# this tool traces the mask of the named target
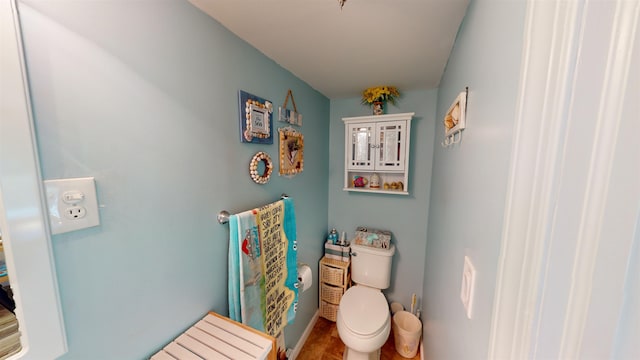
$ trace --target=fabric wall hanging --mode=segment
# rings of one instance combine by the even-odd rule
[[[280,175],[289,176],[293,176],[303,171],[304,161],[303,155],[304,143],[304,138],[302,134],[291,128],[288,127],[279,129],[279,140],[280,144],[279,159],[280,166],[279,173]]]
[[[273,139],[272,135],[273,129],[272,117],[273,109],[272,102],[240,90],[239,93],[239,108],[240,138],[241,142],[246,143],[273,144]]]

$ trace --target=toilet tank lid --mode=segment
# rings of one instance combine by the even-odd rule
[[[351,246],[351,250],[355,252],[355,251],[359,251],[380,256],[392,256],[395,252],[395,247],[392,243],[388,249],[381,248],[377,248],[369,246],[353,244]]]

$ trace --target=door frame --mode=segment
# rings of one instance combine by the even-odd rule
[[[2,232],[7,267],[14,298],[21,337],[22,350],[8,359],[35,359],[56,358],[68,351],[59,296],[49,225],[46,214],[45,198],[35,137],[31,104],[26,74],[17,4],[15,0],[0,0],[0,71],[2,78],[0,85],[0,168],[0,228]]]
[[[590,143],[593,152],[583,155],[590,157],[589,165],[583,170],[587,185],[586,190],[577,201],[568,203],[580,218],[571,254],[563,253],[568,264],[564,276],[570,280],[568,295],[563,299],[564,314],[552,320],[562,331],[556,345],[549,349],[558,358],[580,358],[585,328],[589,315],[595,281],[593,275],[601,251],[601,226],[605,220],[604,211],[617,142],[618,129],[622,118],[634,38],[637,34],[640,7],[637,3],[621,0],[611,0],[615,15],[607,19],[612,34],[599,45],[609,48],[605,66],[593,67],[594,73],[585,75],[587,55],[581,59],[581,51],[594,40],[585,38],[585,27],[589,26],[587,15],[598,11],[595,1],[571,0],[560,2],[528,1],[526,7],[521,72],[510,169],[489,343],[488,359],[523,359],[536,357],[545,298],[554,299],[553,289],[548,286],[548,268],[553,250],[554,229],[559,189],[562,183],[563,170],[569,163],[566,147],[568,136],[580,136],[571,133],[571,111],[591,100],[577,97],[577,76],[591,76],[603,79],[601,87],[594,90],[598,112],[592,125],[593,139],[579,138]],[[629,228],[635,227],[632,220],[624,224]],[[614,275],[624,277],[624,273],[618,272]],[[620,249],[625,250],[626,242]]]

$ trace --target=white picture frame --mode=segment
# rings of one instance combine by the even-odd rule
[[[445,115],[443,121],[445,129],[445,136],[449,136],[454,134],[462,130],[466,127],[466,109],[467,91],[462,91],[464,92],[460,92],[451,105]]]

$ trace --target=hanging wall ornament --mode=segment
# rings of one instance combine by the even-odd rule
[[[303,171],[304,163],[303,151],[304,149],[304,139],[303,135],[292,128],[288,127],[279,129],[279,136],[280,144],[279,159],[280,165],[279,174],[286,176],[293,176]]]
[[[459,93],[447,112],[443,121],[445,132],[445,139],[440,143],[444,148],[460,142],[462,138],[462,132],[466,126],[466,105],[468,94],[468,86],[464,91]]]
[[[302,126],[302,114],[299,113],[294,99],[292,91],[289,89],[282,107],[279,107],[278,121],[287,123],[298,126]],[[287,104],[290,97],[293,106],[293,110],[287,109]]]
[[[255,154],[252,159],[249,166],[249,170],[252,180],[258,184],[266,184],[270,179],[271,174],[273,170],[273,165],[270,156],[266,152],[262,152],[262,151]]]

